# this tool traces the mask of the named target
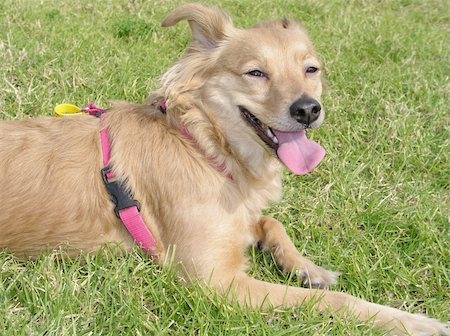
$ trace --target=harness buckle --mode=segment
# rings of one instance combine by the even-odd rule
[[[111,181],[109,180],[108,175],[111,171],[110,167],[108,166],[102,168],[101,171],[103,181],[110,196],[111,201],[115,204],[114,212],[117,217],[120,218],[120,211],[133,207],[136,207],[140,213],[141,207],[139,202],[133,199],[131,193],[127,192],[125,188],[121,182],[117,180]]]

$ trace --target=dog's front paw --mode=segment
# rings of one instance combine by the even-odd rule
[[[410,314],[403,311],[401,315],[396,317],[395,326],[390,332],[391,335],[400,336],[404,336],[408,335],[413,336],[449,336],[450,334],[449,324],[444,324],[436,320],[432,319],[420,314]]]
[[[337,284],[340,273],[327,270],[310,262],[306,262],[308,263],[303,263],[302,267],[296,267],[292,270],[296,276],[300,278],[303,286],[311,288],[327,288],[333,285]]]

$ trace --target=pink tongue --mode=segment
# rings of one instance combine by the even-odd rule
[[[321,161],[325,155],[325,150],[320,145],[313,141],[306,138],[306,131],[294,132],[281,132],[273,130],[273,131],[277,138],[279,143],[279,147],[277,151],[277,154],[280,160],[295,174],[300,175],[304,175],[312,171]]]

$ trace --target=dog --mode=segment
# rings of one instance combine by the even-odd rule
[[[105,175],[100,174],[105,165],[105,154],[100,133],[107,129],[110,143],[109,171],[118,185],[140,203],[139,213],[155,244],[149,252],[157,263],[163,265],[171,258],[181,266],[180,274],[190,281],[200,281],[241,304],[255,307],[294,306],[308,302],[321,312],[329,311],[335,314],[352,314],[361,321],[369,321],[395,335],[449,335],[445,325],[435,320],[362,300],[344,293],[326,289],[337,282],[338,274],[316,265],[298,252],[279,221],[261,214],[263,209],[281,198],[281,174],[283,165],[297,175],[307,174],[317,166],[325,153],[321,146],[307,139],[306,130],[318,128],[326,116],[320,99],[322,92],[322,66],[306,31],[297,23],[288,19],[265,22],[250,29],[237,29],[227,15],[218,9],[197,4],[186,4],[177,8],[167,16],[161,25],[168,27],[186,19],[192,32],[193,41],[184,57],[162,75],[160,88],[152,94],[146,104],[117,103],[100,118],[81,116],[0,122],[0,247],[18,255],[35,256],[47,249],[63,247],[71,254],[95,252],[105,244],[115,244],[128,251],[136,247],[135,240],[115,212]],[[255,243],[271,253],[284,272],[293,272],[302,279],[305,289],[260,281],[246,274],[247,260],[244,252]]]

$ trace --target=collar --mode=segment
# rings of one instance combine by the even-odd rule
[[[196,140],[192,135],[187,128],[188,127],[184,127],[180,128],[180,134],[185,138],[191,142],[197,150],[201,153],[207,158],[209,163],[219,172],[230,180],[233,181],[234,179],[231,173],[227,172],[226,166],[225,163],[219,164],[216,163],[215,157],[209,156],[205,153],[203,149],[201,148]],[[166,114],[167,112],[167,103],[165,99],[160,103],[159,108],[161,112],[161,113]]]
[[[145,223],[140,212],[140,203],[134,200],[121,181],[116,179],[114,173],[111,171],[110,164],[111,143],[107,127],[103,127],[100,132],[103,161],[104,167],[101,171],[103,180],[106,188],[112,200],[116,205],[114,211],[116,215],[122,222],[135,241],[144,251],[153,257],[157,257],[157,243],[155,239]],[[100,118],[103,124],[103,113],[108,111],[97,107],[93,104],[89,104],[83,111]]]

